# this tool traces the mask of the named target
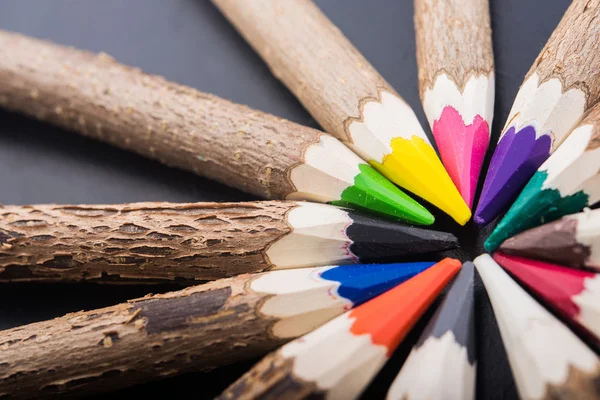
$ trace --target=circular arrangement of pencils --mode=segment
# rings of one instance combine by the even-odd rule
[[[319,124],[322,130],[307,127],[123,65],[105,53],[96,54],[0,29],[0,106],[222,183],[264,199],[246,202],[0,205],[0,282],[92,283],[115,284],[178,282],[185,288],[0,331],[0,398],[76,397],[111,391],[192,371],[206,371],[245,360],[263,358],[222,392],[218,399],[354,399],[360,396],[419,322],[425,326],[387,391],[387,399],[475,399],[478,362],[475,308],[474,286],[478,275],[488,295],[519,396],[524,399],[600,399],[600,210],[592,209],[600,200],[600,0],[573,0],[523,80],[497,144],[490,146],[495,94],[495,71],[488,0],[414,0],[419,95],[435,144],[428,137],[411,107],[311,0],[211,0],[219,10]],[[457,225],[498,223],[485,240],[486,252],[471,261],[449,257],[460,245],[457,237],[436,227],[435,216],[445,212]],[[492,153],[488,169],[483,168],[488,149]]]

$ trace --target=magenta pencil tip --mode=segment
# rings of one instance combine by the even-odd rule
[[[439,119],[435,121],[432,127],[432,131],[438,145],[443,163],[450,176],[466,203],[471,208],[481,168],[489,142],[489,125],[480,115],[476,115],[471,124],[465,124],[461,115],[454,107],[446,106]]]
[[[488,223],[502,212],[506,210],[541,164],[548,158],[551,144],[551,139],[550,135],[542,134],[538,138],[534,126],[525,126],[518,132],[514,126],[509,128],[499,141],[491,161],[482,192],[475,214],[475,221],[479,224]]]

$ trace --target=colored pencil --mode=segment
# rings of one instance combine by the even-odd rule
[[[276,76],[288,87],[323,128],[346,144],[393,182],[423,198],[450,215],[462,226],[470,219],[471,213],[444,168],[410,106],[406,103],[315,4],[308,0],[287,0],[283,1],[263,0],[246,1],[228,0],[213,0],[213,2],[264,60]]]
[[[600,4],[598,0],[574,0],[525,77],[517,95],[491,161],[474,218],[476,223],[486,224],[508,208],[519,192],[540,166],[558,147],[566,135],[582,116],[600,97],[600,53],[597,48],[600,41],[600,26],[597,22],[600,17]]]
[[[395,218],[420,224],[431,224],[435,220],[429,212],[387,180],[332,136],[166,80],[120,64],[105,54],[95,54],[0,30],[0,106],[17,111],[158,160],[166,164],[187,170],[264,198],[328,202],[369,210]]]
[[[575,128],[560,147],[538,170],[527,184],[514,203],[486,241],[486,247],[487,251],[493,251],[505,240],[524,230],[555,220],[563,216],[581,211],[586,207],[594,204],[600,200],[600,104],[599,102]]]
[[[415,257],[457,247],[458,241],[453,234],[421,229],[363,215],[351,210],[323,204],[288,201],[263,201],[259,202],[178,204],[172,203],[141,203],[114,205],[60,205],[0,206],[0,281],[54,281],[58,280],[116,282],[151,282],[163,280],[191,281],[216,279],[246,273],[280,269],[366,262]]]
[[[600,361],[597,355],[561,322],[537,302],[515,282],[502,269],[487,253],[475,259],[474,263],[486,289],[492,305],[520,397],[524,399],[600,399],[597,383],[600,379]]]
[[[268,355],[247,373],[223,392],[219,399],[255,399],[278,398],[289,400],[309,398],[350,399],[357,398],[395,350],[398,345],[427,308],[461,267],[459,260],[445,259],[438,264],[397,287],[355,309],[336,318],[312,332],[288,344]]]
[[[548,304],[559,312],[562,316],[576,325],[591,339],[600,346],[600,320],[598,316],[600,312],[600,275],[595,273],[568,268],[553,264],[517,257],[505,255],[501,253],[495,253],[493,257],[495,261],[507,270],[532,291],[540,297]]]
[[[161,295],[145,297],[107,308],[71,314],[52,320],[15,328],[0,332],[0,393],[8,397],[31,398],[46,395],[69,394],[76,397],[91,392],[119,388],[192,370],[204,370],[258,356],[310,331],[334,317],[363,302],[380,294],[431,266],[433,262],[418,263],[321,267],[242,275]]]
[[[581,213],[566,216],[559,220],[526,231],[506,240],[500,245],[499,250],[507,254],[551,262],[576,268],[586,267],[600,271],[600,210],[587,210]]]
[[[428,324],[390,388],[387,396],[387,400],[419,399],[438,400],[469,400],[474,398],[475,392],[476,363],[475,352],[474,297],[474,264],[466,261],[442,303]]]
[[[444,1],[414,0],[417,60],[419,76],[419,89],[423,107],[446,169],[468,206],[472,207],[481,167],[488,147],[493,116],[495,84],[494,65],[488,0],[450,0]]]

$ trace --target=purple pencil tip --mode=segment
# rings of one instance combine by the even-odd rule
[[[551,143],[551,135],[543,134],[537,137],[535,128],[527,125],[517,132],[514,126],[509,128],[501,138],[492,157],[482,192],[475,214],[474,219],[477,224],[484,224],[492,220],[498,215],[509,207],[520,191],[549,155]]]
[[[474,220],[477,225],[483,225],[487,223],[487,221],[483,218],[480,216],[476,214],[474,217]]]

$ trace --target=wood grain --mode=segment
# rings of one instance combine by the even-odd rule
[[[574,129],[581,126],[589,124],[593,126],[591,135],[590,140],[586,148],[586,151],[590,151],[600,147],[600,102],[593,106],[589,111],[583,118],[580,124],[577,125]],[[569,138],[567,135],[565,139]]]
[[[324,129],[344,142],[353,143],[346,126],[356,119],[361,119],[361,109],[363,104],[371,100],[379,101],[381,90],[398,95],[333,23],[329,20],[313,2],[306,0],[211,0],[215,4],[268,65],[274,75],[289,88]]]
[[[446,74],[462,92],[467,81],[470,77],[483,75],[487,76],[493,72],[494,65],[488,0],[448,0],[444,1],[428,0],[414,0],[415,14],[414,18],[417,46],[417,59],[419,75],[419,89],[422,100],[427,89],[432,89],[437,77],[442,74]]]
[[[187,170],[262,197],[283,199],[296,190],[289,176],[292,169],[302,163],[306,148],[319,140],[321,132],[222,99],[118,63],[106,54],[95,54],[0,30],[0,106],[17,111],[158,160],[165,164]]]
[[[597,66],[600,65],[600,0],[573,0],[563,17],[530,69],[526,76],[524,82],[533,74],[537,73],[540,78],[539,84],[554,78],[559,79],[562,84],[563,93],[572,88],[578,88],[586,94],[586,109],[592,106],[600,96],[600,71]]]
[[[176,280],[211,280],[251,272],[266,271],[272,266],[265,252],[271,244],[292,231],[286,219],[287,213],[298,205],[294,202],[265,201],[261,202],[176,204],[172,203],[141,203],[121,205],[62,205],[0,206],[0,281],[98,280],[105,282]]]
[[[252,275],[243,275],[238,277],[214,282],[162,295],[149,296],[114,306],[91,311],[74,313],[48,321],[36,323],[0,332],[0,395],[12,398],[49,398],[64,393],[74,396],[111,390],[188,371],[205,370],[265,353],[286,341],[274,338],[269,334],[273,321],[255,311],[270,295],[258,294],[248,289]]]

